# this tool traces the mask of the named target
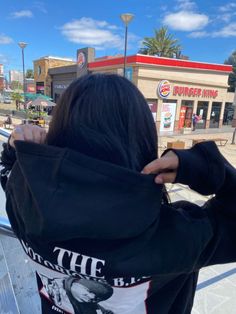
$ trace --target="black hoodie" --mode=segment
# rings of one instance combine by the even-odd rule
[[[68,149],[23,142],[16,142],[16,159],[6,186],[6,209],[13,229],[35,267],[39,289],[42,301],[42,313],[121,314],[186,314],[191,312],[199,268],[203,266],[236,261],[236,171],[222,156],[213,142],[200,143],[188,150],[176,150],[180,164],[175,182],[187,184],[196,191],[205,195],[214,194],[216,195],[202,207],[188,202],[179,202],[168,205],[162,204],[162,186],[154,184],[154,175],[144,175],[113,164],[90,157]],[[2,156],[2,164],[9,165],[7,161],[7,147]],[[68,282],[72,283],[76,281],[73,295],[68,287]]]

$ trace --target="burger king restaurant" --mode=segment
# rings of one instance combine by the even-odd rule
[[[177,59],[163,58],[138,54],[126,57],[126,77],[132,81],[139,89],[143,94],[147,101],[157,126],[158,131],[163,132],[174,132],[172,131],[191,127],[193,113],[197,114],[199,118],[196,128],[200,129],[207,128],[221,128],[223,124],[227,124],[231,125],[234,114],[234,108],[233,104],[234,94],[227,91],[228,87],[228,77],[232,69],[231,65],[216,64]],[[65,87],[77,77],[91,72],[114,73],[123,75],[124,56],[108,56],[100,58],[95,58],[95,52],[94,48],[83,48],[77,50],[77,63],[70,67],[70,71],[66,71],[67,66],[49,69],[48,74],[50,77],[52,87],[50,96],[54,98],[59,97]],[[60,81],[60,90],[56,88]],[[64,74],[68,74],[65,81]]]
[[[192,121],[192,114],[195,113],[199,116],[199,120],[195,128],[220,128],[224,124],[230,124],[233,117],[233,102],[234,94],[227,91],[229,73],[232,72],[232,66],[228,65],[214,64],[189,61],[185,60],[164,58],[142,55],[127,56],[127,70],[129,71],[126,75],[141,91],[147,100],[157,126],[157,129],[161,132],[178,130],[187,127],[191,127]],[[97,61],[89,63],[89,70],[93,72],[113,72],[122,74],[122,70],[123,58],[113,58],[111,59]],[[231,120],[226,122],[225,113],[230,110],[231,114]]]

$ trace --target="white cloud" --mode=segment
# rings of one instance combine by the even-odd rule
[[[0,44],[9,44],[13,42],[13,39],[3,34],[0,34]]]
[[[219,10],[222,12],[226,12],[231,11],[235,9],[236,9],[236,3],[231,3],[233,2],[226,4],[223,6],[219,7]]]
[[[97,49],[103,49],[111,47],[120,49],[124,46],[124,42],[123,35],[122,36],[115,32],[118,28],[114,25],[110,25],[105,21],[101,21],[90,18],[83,17],[83,18],[69,22],[65,24],[61,27],[61,31],[64,36],[71,42],[87,46],[91,45]]]
[[[220,30],[219,31],[209,32],[202,31],[198,32],[192,32],[190,35],[189,33],[189,37],[195,38],[210,37],[232,37],[236,37],[236,23],[232,23],[224,27]]]
[[[232,23],[224,27],[219,31],[215,32],[212,33],[212,37],[227,37],[236,36],[236,23]]]
[[[209,20],[208,16],[204,14],[200,14],[188,11],[178,11],[180,12],[167,14],[164,18],[163,23],[169,27],[175,30],[186,31],[191,31],[203,29],[209,22]]]
[[[191,11],[196,8],[196,3],[192,1],[188,0],[177,0],[178,4],[176,7],[178,10],[186,11],[191,10]]]
[[[46,14],[48,13],[46,7],[45,9],[45,4],[43,2],[39,1],[35,1],[33,4],[33,7],[37,9],[37,10],[42,12],[42,13]]]
[[[206,37],[210,35],[208,32],[204,31],[201,31],[197,32],[193,32],[188,35],[188,37],[195,38],[201,38]]]
[[[13,12],[10,14],[10,18],[16,19],[21,18],[32,18],[33,16],[33,15],[32,11],[28,10],[22,10],[20,11]]]

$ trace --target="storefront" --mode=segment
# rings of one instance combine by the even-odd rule
[[[55,68],[49,69],[49,74],[51,78],[51,96],[56,103],[60,97],[65,90],[70,84],[77,76],[77,67],[76,65],[72,65],[70,66],[57,67]]]
[[[175,59],[162,58],[150,56],[138,55],[127,57],[127,67],[132,68],[132,77],[130,78],[137,86],[145,96],[151,108],[154,117],[156,117],[156,122],[158,130],[162,132],[176,130],[185,127],[191,127],[192,121],[192,114],[195,113],[199,116],[199,121],[196,128],[217,128],[222,126],[224,119],[229,121],[233,111],[233,93],[227,93],[228,83],[228,75],[232,70],[232,66],[228,65],[214,64],[197,62]],[[96,61],[89,64],[89,69],[94,72],[110,72],[119,73],[123,64],[123,57],[110,60]],[[225,109],[228,113],[226,118]]]
[[[234,109],[233,104],[233,93],[227,93],[229,73],[232,71],[232,66],[228,65],[196,62],[177,59],[162,58],[143,55],[127,56],[126,64],[128,77],[140,90],[147,100],[157,126],[158,131],[163,132],[167,131],[170,132],[187,127],[191,128],[192,120],[192,114],[196,113],[200,118],[195,128],[219,128],[224,124],[229,124],[232,119]],[[83,49],[83,59],[88,61],[82,63],[84,72],[97,72],[123,74],[124,57],[109,57],[96,59],[93,61],[93,52],[89,53],[89,48]],[[67,66],[49,69],[51,84],[52,97],[56,100],[62,93],[65,89],[76,77],[80,76],[81,64],[79,63],[74,66]],[[77,55],[82,52],[78,50]]]
[[[48,56],[46,56],[34,61],[34,79],[36,87],[36,93],[41,94],[47,95],[47,96],[51,97],[52,91],[51,92],[52,80],[49,71],[51,71],[55,68],[62,67],[63,69],[71,66],[77,64],[72,59],[56,57]]]
[[[44,95],[45,93],[45,91],[44,82],[36,82],[36,92],[37,94],[41,94]]]

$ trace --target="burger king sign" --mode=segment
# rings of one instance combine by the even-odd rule
[[[77,60],[78,68],[81,69],[83,68],[86,62],[86,57],[84,52],[79,52],[77,58]]]
[[[169,81],[167,80],[161,80],[159,84],[157,90],[157,94],[162,98],[167,98],[170,94],[171,90],[171,86]]]

